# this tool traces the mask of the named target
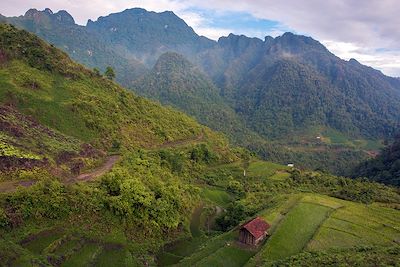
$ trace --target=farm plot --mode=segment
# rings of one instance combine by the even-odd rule
[[[271,237],[267,242],[263,250],[261,255],[263,259],[272,261],[285,258],[295,254],[301,252],[307,244],[313,237],[314,234],[333,209],[328,207],[317,204],[300,202],[291,210],[289,212]]]
[[[270,177],[274,175],[277,171],[288,170],[289,168],[285,166],[277,164],[271,162],[261,161],[254,161],[256,162],[251,162],[247,172],[247,175],[253,177]]]
[[[400,215],[398,211],[384,207],[380,207],[371,205],[370,206],[346,201],[342,201],[344,206],[333,213],[325,222],[321,227],[319,231],[307,247],[308,250],[322,250],[337,247],[350,247],[362,245],[390,245],[400,241],[400,230],[399,225],[400,219]]]
[[[215,266],[238,267],[243,266],[256,252],[256,250],[242,248],[234,243],[227,243],[216,251],[195,264],[193,265],[196,266],[202,267]]]
[[[204,243],[198,250],[188,257],[184,258],[177,266],[243,266],[257,251],[246,248],[239,247],[236,243],[237,231],[231,231],[223,234],[219,236],[213,238]]]
[[[232,197],[230,194],[223,190],[215,188],[209,187],[207,187],[203,189],[201,195],[204,200],[207,200],[214,203],[224,207],[228,205],[231,201],[232,203]]]

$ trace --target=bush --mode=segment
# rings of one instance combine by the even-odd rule
[[[4,208],[3,210],[0,206],[0,227],[5,227],[9,225],[9,221],[7,216],[4,210]]]

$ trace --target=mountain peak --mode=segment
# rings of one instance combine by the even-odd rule
[[[50,14],[50,15],[54,13],[53,12],[50,8],[45,8],[44,12]]]
[[[62,22],[71,24],[75,24],[74,18],[66,11],[64,10],[60,10],[60,11],[54,14],[59,21]]]
[[[324,46],[319,42],[310,37],[302,35],[298,35],[290,32],[286,32],[281,36],[276,37],[274,40],[275,48],[277,48],[281,50],[285,50],[289,52],[297,53],[312,50],[318,50],[326,52],[328,52],[328,51],[325,46]]]
[[[74,18],[66,11],[65,10],[61,10],[56,13],[52,13],[54,12],[49,8],[45,8],[42,12],[36,9],[30,9],[25,13],[24,17],[31,19],[38,20],[42,18],[49,18],[54,20],[54,19],[60,22],[70,24],[75,24]]]
[[[192,63],[191,63],[182,55],[178,53],[174,52],[167,52],[163,54],[162,54],[157,61],[154,67],[155,70],[164,70],[166,69],[172,71],[176,71],[177,69],[182,70],[188,69],[193,67]]]
[[[262,43],[262,40],[258,38],[253,37],[255,38],[248,37],[244,35],[236,35],[232,33],[231,33],[226,37],[220,37],[218,41],[218,43],[222,46],[228,46],[233,47],[237,49],[242,50],[249,46],[249,45],[254,44]]]
[[[352,58],[348,61],[350,64],[357,65],[361,65],[356,59]]]
[[[40,12],[37,10],[38,9],[32,8],[30,9],[26,12],[24,16],[27,17],[31,17],[36,14]]]
[[[126,9],[120,13],[131,13],[135,14],[148,13],[148,11],[146,9],[142,8],[134,7],[136,8],[130,8]]]

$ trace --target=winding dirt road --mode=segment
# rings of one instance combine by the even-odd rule
[[[79,175],[73,179],[73,182],[87,181],[92,180],[100,176],[101,176],[107,172],[112,169],[112,168],[119,159],[121,157],[116,155],[114,156],[109,156],[104,164],[98,168],[88,173],[84,173]]]

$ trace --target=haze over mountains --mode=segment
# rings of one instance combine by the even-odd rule
[[[96,21],[88,21],[86,26],[76,25],[72,17],[65,11],[54,13],[50,10],[39,11],[31,9],[24,16],[1,19],[34,33],[67,52],[71,57],[88,66],[103,69],[110,64],[116,71],[118,81],[123,85],[143,95],[180,109],[197,118],[200,122],[225,133],[235,142],[248,147],[270,159],[281,162],[296,161],[300,166],[309,167],[311,159],[317,158],[317,167],[341,173],[347,162],[352,164],[367,157],[370,150],[377,150],[380,140],[393,137],[400,125],[400,81],[359,63],[355,59],[344,61],[332,54],[320,43],[312,38],[288,33],[276,38],[267,36],[264,40],[231,34],[221,38],[216,42],[198,35],[181,19],[171,12],[156,13],[137,8],[101,17]],[[344,160],[343,164],[334,165],[329,158],[332,154]]]
[[[0,266],[11,266],[248,266],[395,266],[399,263],[400,217],[400,138],[392,138],[399,125],[399,81],[352,60],[342,61],[312,38],[287,33],[280,37],[260,39],[230,35],[215,42],[199,36],[171,12],[156,13],[137,8],[105,17],[84,27],[75,24],[71,16],[62,11],[55,14],[48,9],[44,11],[30,10],[25,17],[0,19],[15,25],[0,22]],[[243,224],[250,221],[263,223],[272,226],[255,234]],[[110,65],[115,69],[117,76],[130,90],[117,84]],[[352,174],[353,178],[335,175],[327,171]],[[250,245],[260,234],[264,239],[256,246]],[[239,238],[244,230],[249,231],[248,239]],[[90,68],[72,60],[69,54]],[[373,158],[359,165],[364,158]]]

